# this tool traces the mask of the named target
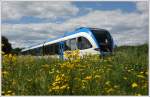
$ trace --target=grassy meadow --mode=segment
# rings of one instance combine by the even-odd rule
[[[79,58],[78,51],[74,51],[71,53],[64,54],[69,59],[65,61],[48,57],[49,58],[38,58],[31,56],[17,56],[9,54],[7,55],[2,54],[2,95],[140,95],[148,95],[148,45],[143,45],[139,46],[125,46],[116,48],[113,54],[103,58],[95,55],[90,55]]]

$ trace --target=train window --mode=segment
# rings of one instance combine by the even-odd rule
[[[77,48],[76,43],[76,39],[74,38],[75,39],[71,39],[70,42],[71,50],[76,50]]]
[[[57,43],[49,45],[48,45],[44,47],[44,51],[45,49],[44,54],[49,55],[59,54],[58,53],[59,48]]]
[[[87,49],[92,47],[91,43],[88,41],[89,40],[84,37],[78,37],[77,42],[78,49],[83,50],[83,49]]]
[[[43,54],[43,48],[41,47],[37,48],[40,49],[38,51],[40,56],[41,55]]]
[[[66,40],[65,43],[65,50],[71,50],[71,45],[70,40]]]
[[[54,54],[58,54],[59,52],[59,46],[56,42],[54,45],[54,49],[53,47],[54,51]]]
[[[48,45],[44,47],[45,51],[44,49],[44,54],[49,55],[51,55],[53,51],[52,50],[52,45]]]
[[[76,50],[77,49],[76,42],[76,38],[71,39],[67,40],[65,42],[65,50]]]

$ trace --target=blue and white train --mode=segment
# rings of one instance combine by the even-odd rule
[[[23,49],[22,52],[23,55],[29,55],[40,56],[45,55],[43,56],[50,55],[55,55],[61,58],[65,57],[64,56],[64,52],[67,51],[69,51],[79,49],[80,51],[80,55],[91,54],[95,54],[104,55],[112,52],[114,48],[114,42],[112,37],[108,31],[104,29],[94,28],[81,27],[72,32],[68,33],[66,33],[62,36],[57,38],[48,40],[41,44],[27,48]]]

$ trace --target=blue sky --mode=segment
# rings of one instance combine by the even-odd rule
[[[135,2],[117,2],[119,1],[113,2],[114,1],[108,2],[103,2],[105,1],[101,2],[97,1],[98,2],[93,2],[89,1],[85,2],[83,1],[79,1],[81,2],[72,2],[74,5],[78,7],[81,11],[79,11],[79,13],[75,16],[73,17],[78,17],[86,14],[90,11],[86,10],[83,10],[88,8],[94,10],[104,10],[102,11],[111,10],[117,10],[117,9],[121,10],[125,12],[132,12],[136,11],[136,6]],[[23,16],[22,18],[18,20],[19,19],[15,20],[2,20],[2,23],[10,23],[14,24],[25,23],[36,23],[51,22],[57,22],[57,21],[61,23],[65,21],[67,19],[63,19],[59,18],[56,20],[52,20],[40,18],[38,18],[31,16]]]
[[[110,31],[116,42],[116,44],[121,45],[134,45],[141,44],[147,42],[148,42],[148,11],[149,5],[148,7],[148,2],[144,1],[137,2],[133,1],[133,2],[126,1],[122,2],[106,1],[108,2],[100,1],[102,2],[97,1],[83,2],[85,1],[75,2],[39,2],[35,2],[31,1],[27,2],[17,2],[19,1],[12,2],[4,1],[6,2],[2,2],[2,35],[5,35],[10,41],[13,45],[13,47],[26,47],[30,45],[44,41],[49,38],[53,38],[61,35],[65,32],[69,32],[78,27],[83,26],[87,26],[100,28],[104,28]],[[132,38],[128,38],[129,36],[133,36]],[[141,36],[136,36],[139,35]]]
[[[117,2],[110,1],[112,2],[108,1],[110,2],[103,2],[105,1],[101,2],[97,1],[98,2],[89,2],[91,1],[87,2],[82,2],[84,1],[80,2],[74,2],[74,4],[80,8],[91,8],[95,10],[111,10],[120,9],[127,12],[131,12],[136,10],[136,6],[135,2],[121,2],[115,1]]]

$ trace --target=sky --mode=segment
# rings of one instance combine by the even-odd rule
[[[1,17],[2,21],[1,28],[2,32],[1,35],[7,37],[13,48],[20,47],[26,47],[44,42],[48,39],[58,37],[66,32],[70,32],[80,27],[92,27],[106,29],[109,31],[113,38],[116,45],[120,46],[125,45],[138,45],[148,43],[149,11],[149,5],[148,1],[123,1],[125,2],[117,1],[106,1],[108,2],[100,1],[12,1],[2,1],[1,13]]]

